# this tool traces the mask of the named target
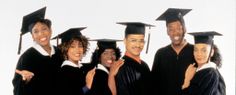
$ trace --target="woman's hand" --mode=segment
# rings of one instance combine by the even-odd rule
[[[116,75],[120,67],[124,64],[124,60],[120,59],[119,60],[114,62],[111,66],[110,68],[109,75],[114,76]]]
[[[183,89],[187,88],[190,84],[190,82],[194,76],[196,72],[196,67],[194,67],[195,63],[194,64],[190,64],[187,69],[185,73],[184,85],[183,83],[182,88]]]
[[[22,80],[25,81],[26,81],[27,84],[33,77],[34,75],[35,74],[27,70],[20,70],[16,69],[15,72],[20,75],[22,76]]]
[[[89,71],[86,75],[86,85],[90,90],[92,85],[93,81],[93,80],[95,73],[96,68],[95,67]]]

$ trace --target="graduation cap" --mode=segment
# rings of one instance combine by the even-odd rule
[[[60,34],[55,37],[52,38],[52,40],[55,39],[57,39],[57,45],[58,43],[58,39],[61,39],[62,44],[64,42],[70,41],[72,39],[70,38],[77,37],[78,37],[82,35],[80,31],[86,28],[87,27],[80,27],[78,28],[71,28],[64,32]]]
[[[94,39],[89,41],[97,41],[97,48],[100,49],[104,49],[113,48],[111,49],[115,48],[113,49],[117,48],[117,46],[116,42],[120,41],[124,41],[123,40],[109,39]]]
[[[187,9],[173,8],[168,8],[163,14],[156,19],[157,20],[163,20],[167,22],[166,24],[168,24],[169,23],[177,20],[180,21],[183,26],[185,26],[185,23],[183,17],[185,15],[193,9]]]
[[[125,37],[127,37],[127,35],[132,34],[140,34],[145,35],[145,28],[148,27],[149,27],[149,29],[152,27],[156,27],[153,25],[140,22],[119,22],[116,24],[126,25],[125,33]],[[148,40],[146,52],[147,53],[148,52],[150,37],[150,31],[148,35]]]
[[[23,19],[22,24],[20,37],[18,49],[18,54],[20,54],[22,40],[22,36],[27,33],[32,31],[33,25],[38,21],[44,19],[46,10],[46,7],[44,7],[40,9],[33,12],[29,14],[24,16]]]
[[[214,35],[215,36],[221,36],[223,35],[214,31],[207,31],[205,32],[197,32],[187,33],[189,34],[193,36],[194,36],[194,38],[195,44],[199,43],[212,44],[213,42]]]
[[[223,35],[214,31],[206,31],[204,32],[197,32],[187,33],[189,34],[193,36],[194,36],[194,38],[195,44],[199,43],[203,43],[211,45],[210,53],[208,58],[208,62],[210,59],[210,55],[211,54],[214,42],[213,41],[214,36],[221,36]]]

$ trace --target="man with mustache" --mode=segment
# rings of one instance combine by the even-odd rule
[[[124,42],[126,50],[125,54],[122,59],[124,59],[124,64],[120,67],[118,72],[116,76],[115,77],[116,87],[117,91],[117,95],[148,95],[147,92],[148,89],[147,88],[149,87],[147,83],[149,78],[150,70],[148,66],[144,61],[140,59],[140,54],[143,49],[145,43],[144,39],[145,35],[145,26],[151,27],[152,25],[142,23],[138,22],[126,22],[124,23],[119,23],[117,24],[127,25],[126,29],[125,30],[125,35]]]
[[[152,87],[153,93],[157,93],[159,95],[177,95],[181,90],[181,86],[184,80],[184,75],[186,70],[189,65],[190,64],[194,63],[193,52],[193,45],[189,44],[184,38],[185,32],[186,34],[186,29],[184,21],[183,16],[188,13],[192,9],[184,9],[170,8],[160,16],[157,20],[162,20],[166,21],[167,33],[170,38],[171,42],[171,44],[159,49],[156,53],[154,59],[154,61],[152,69],[152,75],[153,83],[152,81],[153,86]]]

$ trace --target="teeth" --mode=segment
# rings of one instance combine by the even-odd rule
[[[75,56],[80,56],[80,54],[75,54]]]
[[[175,40],[179,40],[181,38],[179,36],[175,36],[174,39]]]
[[[42,38],[41,37],[40,41],[45,41],[46,39],[46,37]]]
[[[112,60],[107,60],[108,63],[112,63]]]

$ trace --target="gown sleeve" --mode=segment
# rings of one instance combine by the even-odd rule
[[[203,71],[199,71],[199,73],[195,75],[193,79],[190,84],[189,88],[184,89],[183,92],[184,92],[183,95],[219,95],[216,93],[220,93],[218,92],[219,90],[218,85],[220,84],[219,77],[220,79],[219,73],[217,73],[213,68],[208,70]]]

